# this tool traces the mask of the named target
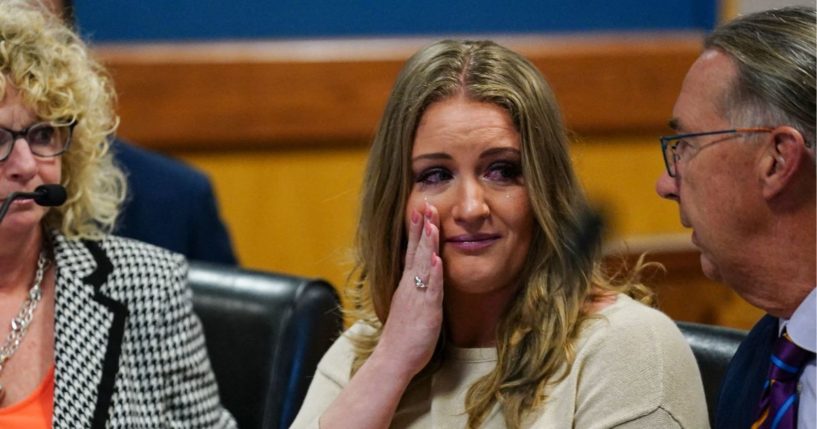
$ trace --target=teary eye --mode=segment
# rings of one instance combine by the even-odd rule
[[[506,161],[499,161],[490,164],[484,176],[491,180],[501,182],[509,182],[514,181],[519,178],[522,174],[521,166],[518,163]]]
[[[419,174],[415,177],[415,182],[420,183],[427,185],[432,185],[444,182],[451,179],[452,177],[451,173],[447,169],[439,167],[433,167],[424,170]]]

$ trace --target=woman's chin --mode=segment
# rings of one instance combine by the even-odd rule
[[[487,272],[483,272],[473,269],[460,272],[447,273],[445,283],[446,291],[451,290],[465,294],[484,294],[494,292],[506,286],[510,282],[503,273]]]
[[[37,229],[43,217],[41,213],[38,213],[34,210],[28,210],[24,211],[16,211],[7,213],[0,223],[0,230],[4,231],[9,234],[14,233],[25,233]]]

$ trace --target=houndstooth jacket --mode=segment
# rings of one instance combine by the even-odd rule
[[[234,428],[236,423],[220,403],[216,384],[207,355],[202,328],[192,310],[191,293],[185,282],[187,266],[183,257],[144,243],[111,236],[101,241],[81,241],[68,239],[58,233],[51,233],[57,269],[55,327],[55,376],[53,428]]]

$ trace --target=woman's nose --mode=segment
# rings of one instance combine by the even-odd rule
[[[37,171],[37,161],[31,151],[27,141],[22,138],[18,138],[13,144],[11,151],[6,159],[0,163],[2,167],[4,175],[19,180],[26,180],[34,176]]]
[[[462,222],[470,222],[485,219],[490,213],[490,208],[488,202],[485,197],[485,191],[480,183],[476,180],[467,180],[460,183],[457,195],[457,199],[452,209],[452,215],[455,220]]]

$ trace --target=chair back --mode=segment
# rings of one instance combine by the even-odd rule
[[[746,331],[739,330],[717,326],[687,322],[676,322],[690,346],[696,359],[702,377],[711,426],[714,425],[714,414],[716,409],[721,382],[728,366],[739,345],[747,335]]]
[[[211,363],[218,383],[222,403],[233,415],[241,429],[268,428],[288,428],[298,412],[319,360],[341,331],[342,325],[338,296],[334,288],[326,281],[200,262],[191,262],[188,279],[193,293],[194,310],[202,322]]]

